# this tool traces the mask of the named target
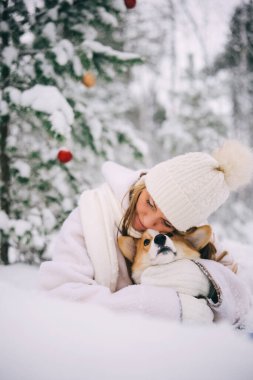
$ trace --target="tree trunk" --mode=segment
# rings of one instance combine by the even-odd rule
[[[7,143],[9,124],[10,119],[8,114],[3,116],[2,116],[0,132],[0,168],[1,166],[0,177],[1,189],[0,198],[1,210],[5,212],[7,216],[9,216],[10,210],[10,191],[9,193],[10,185],[10,160],[7,153]],[[8,254],[8,250],[9,246],[8,236],[1,229],[0,233],[1,259],[4,264],[9,264]],[[2,71],[2,86],[1,91],[5,87],[9,85],[9,74],[10,72],[8,67],[4,64]],[[9,31],[1,31],[2,43],[2,50],[9,45]],[[3,6],[4,10],[2,16],[3,21],[7,21],[8,17],[8,1],[3,1]]]

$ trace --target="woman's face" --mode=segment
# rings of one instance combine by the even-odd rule
[[[147,229],[152,229],[157,231],[166,233],[171,232],[175,229],[166,218],[159,208],[156,205],[154,201],[146,189],[144,189],[141,193],[138,199],[136,206],[136,211],[134,219],[133,224],[132,223],[133,228],[140,232],[144,231]]]

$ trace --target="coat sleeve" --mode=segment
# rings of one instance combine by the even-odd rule
[[[41,289],[64,299],[88,303],[97,304],[110,308],[112,310],[138,312],[173,320],[180,320],[181,316],[181,304],[177,293],[174,289],[156,287],[147,285],[130,285],[114,293],[111,292],[110,289],[95,282],[94,277],[94,269],[86,250],[85,241],[82,232],[78,207],[69,216],[64,223],[54,242],[54,248],[53,260],[42,263],[39,272],[39,285]]]
[[[215,292],[215,297],[209,298],[208,302],[214,313],[215,321],[224,320],[228,320],[233,324],[237,326],[242,326],[246,315],[250,308],[251,304],[251,299],[249,290],[245,283],[234,273],[229,269],[220,263],[210,260],[201,259],[195,262],[209,279]]]

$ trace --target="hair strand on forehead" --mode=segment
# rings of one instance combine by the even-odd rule
[[[137,202],[141,193],[146,187],[144,182],[141,183],[132,185],[128,193],[129,197],[129,205],[122,219],[121,228],[121,232],[123,236],[124,236],[128,235],[128,231],[132,224],[134,217],[135,217],[136,207]]]

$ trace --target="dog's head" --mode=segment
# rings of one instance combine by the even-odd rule
[[[170,236],[167,234],[163,234],[153,230],[146,230],[140,239],[136,239],[128,236],[119,236],[118,241],[119,247],[124,256],[132,263],[132,277],[136,283],[140,282],[140,278],[143,271],[148,267],[152,265],[161,265],[169,263],[175,260],[184,258],[195,259],[201,257],[201,250],[210,242],[212,235],[212,228],[208,225],[194,228],[185,233],[176,233]]]

